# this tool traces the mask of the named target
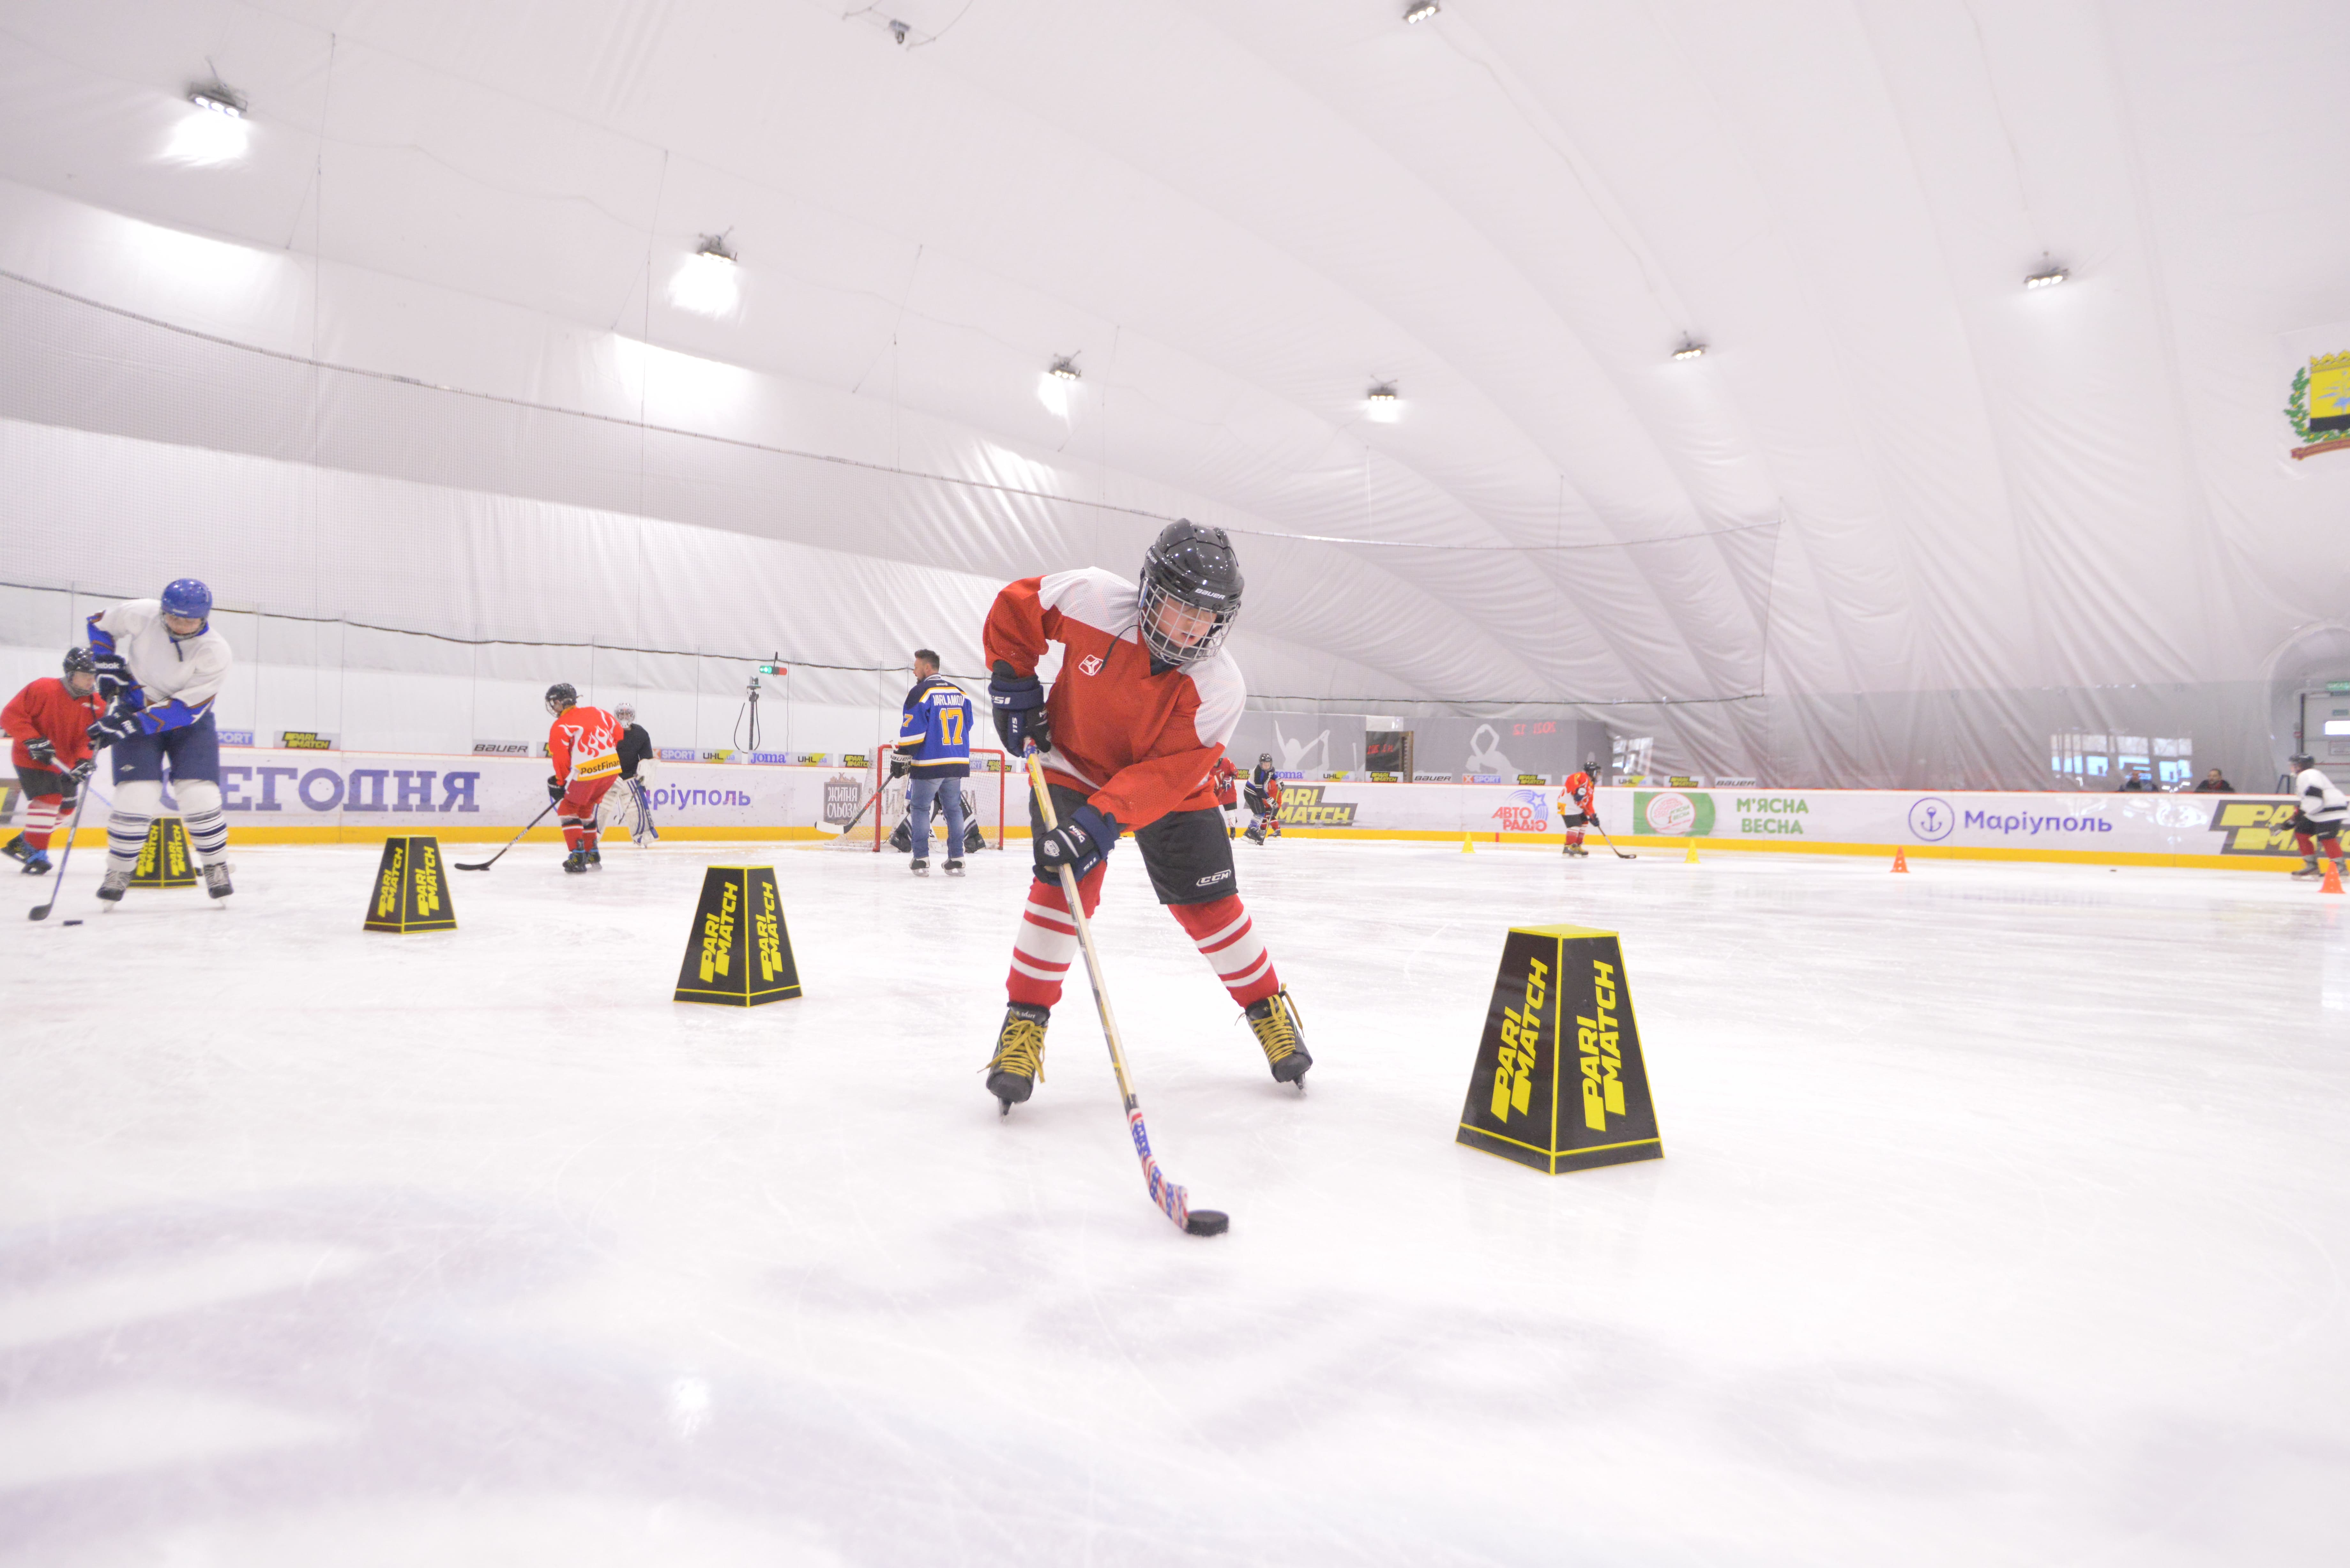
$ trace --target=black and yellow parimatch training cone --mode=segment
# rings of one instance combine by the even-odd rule
[[[145,888],[177,888],[196,887],[199,878],[192,846],[182,818],[173,815],[152,819],[137,857],[130,881],[130,887]]]
[[[1456,1140],[1550,1174],[1662,1157],[1661,1144],[1617,933],[1571,926],[1512,928],[1506,942]]]
[[[709,867],[674,992],[674,1002],[748,1007],[802,995],[772,866]]]
[[[400,933],[454,929],[457,924],[445,874],[445,865],[436,837],[430,836],[392,836],[386,840],[364,924],[367,930]]]

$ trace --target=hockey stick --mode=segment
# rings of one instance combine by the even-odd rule
[[[1607,834],[1595,813],[1590,817],[1591,826],[1618,857],[1629,860],[1638,859],[1637,855],[1622,851]]]
[[[486,861],[480,863],[454,863],[456,869],[465,871],[487,870],[541,821],[551,811],[560,803],[560,797],[549,801],[546,806],[504,847]]]
[[[1189,1209],[1186,1189],[1166,1179],[1156,1162],[1124,1056],[1118,1033],[1076,877],[1070,867],[1059,867],[1061,883],[1080,943],[1133,1141],[1152,1201],[1180,1228],[1193,1235],[1222,1234],[1229,1227],[1229,1216],[1222,1211]],[[1058,829],[1057,819],[1038,754],[1032,741],[1025,753],[1026,768],[1042,819],[1048,832]]]
[[[84,809],[93,792],[89,787],[89,780],[84,779],[80,783],[75,811],[68,829],[65,846],[59,857],[50,900],[27,911],[28,919],[35,921],[45,920],[58,901],[76,833]]]

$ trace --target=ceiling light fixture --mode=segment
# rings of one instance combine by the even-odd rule
[[[2069,279],[2069,269],[2054,264],[2044,252],[2040,270],[2026,275],[2024,283],[2027,289],[2042,289],[2063,284]]]
[[[1393,382],[1379,382],[1371,386],[1367,395],[1369,401],[1375,405],[1392,406],[1399,400],[1399,393]]]
[[[1052,377],[1067,381],[1075,381],[1081,379],[1081,372],[1076,363],[1074,356],[1056,356],[1047,369]]]
[[[1440,9],[1438,0],[1416,0],[1403,14],[1403,19],[1407,24],[1415,25],[1437,16]]]
[[[905,45],[910,30],[909,24],[901,20],[893,19],[889,24],[889,28],[896,43],[901,46]]]
[[[188,101],[196,106],[234,119],[244,119],[248,109],[248,101],[244,96],[215,78],[191,87],[186,95]]]
[[[1681,341],[1672,353],[1671,358],[1677,361],[1693,360],[1704,357],[1708,346],[1685,334]]]
[[[737,255],[728,243],[726,234],[700,235],[697,250],[681,264],[669,286],[670,302],[682,309],[713,318],[723,318],[733,315],[741,305],[741,287]]]

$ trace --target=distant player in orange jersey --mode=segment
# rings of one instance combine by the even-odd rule
[[[1584,827],[1596,819],[1596,782],[1588,772],[1577,771],[1563,780],[1558,809],[1565,836],[1564,854],[1577,857],[1587,857],[1587,851],[1584,846]]]
[[[612,713],[579,703],[575,687],[560,682],[547,689],[546,708],[555,717],[548,735],[548,752],[553,771],[548,781],[549,798],[559,802],[558,817],[569,852],[562,867],[567,873],[581,873],[600,866],[596,821],[600,800],[619,775],[621,764],[618,751],[619,728]]]

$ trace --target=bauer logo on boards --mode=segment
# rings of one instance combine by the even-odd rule
[[[1617,936],[1611,932],[1565,926],[1513,929],[1509,932],[1455,1141],[1550,1173],[1660,1158],[1661,1148]]]
[[[675,1002],[748,1007],[802,994],[773,867],[708,867],[673,996]]]

